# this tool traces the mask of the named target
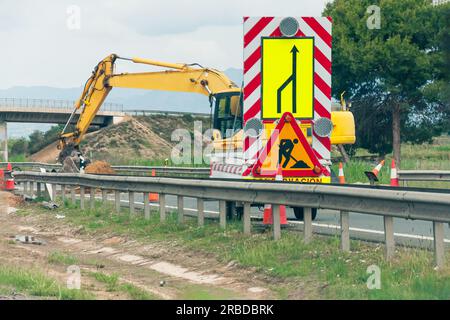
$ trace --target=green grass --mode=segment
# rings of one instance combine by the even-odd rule
[[[89,274],[92,276],[98,281],[105,284],[108,291],[117,291],[118,283],[119,278],[117,274],[108,275],[102,272],[93,272]]]
[[[23,294],[29,296],[43,297],[43,298],[68,300],[93,299],[93,295],[83,290],[69,289],[60,284],[55,280],[50,278],[42,273],[37,271],[27,270],[15,267],[0,266],[0,285],[1,291],[5,294],[14,292]]]
[[[450,170],[450,136],[442,136],[434,139],[434,144],[413,145],[409,143],[402,144],[401,149],[401,169],[406,170]],[[352,160],[344,166],[345,179],[347,183],[369,183],[369,179],[365,176],[364,171],[371,171],[377,164],[377,162],[373,162],[356,160]],[[392,153],[385,156],[386,163],[380,172],[379,178],[381,184],[390,184],[390,168],[392,157]],[[444,182],[408,182],[408,186],[423,187],[450,188],[450,183]],[[363,149],[358,149],[357,155],[368,155],[367,151]],[[338,171],[338,163],[334,163],[332,168],[336,174]]]
[[[28,158],[23,154],[19,154],[15,155],[9,155],[8,160],[10,162],[27,162],[28,160]]]
[[[67,220],[75,225],[83,225],[87,233],[126,235],[144,242],[175,242],[190,250],[214,254],[221,262],[237,261],[241,266],[254,268],[259,272],[276,278],[295,281],[314,280],[315,290],[313,294],[321,298],[382,299],[450,299],[450,268],[438,272],[433,269],[433,258],[431,252],[409,249],[399,249],[394,262],[388,264],[383,257],[383,247],[352,241],[352,254],[341,252],[338,237],[317,237],[309,244],[304,244],[301,238],[301,234],[284,231],[280,241],[273,241],[270,232],[256,233],[250,237],[241,234],[242,226],[240,222],[230,222],[225,230],[221,230],[216,222],[206,221],[206,227],[197,227],[195,219],[189,219],[183,226],[176,222],[176,213],[168,214],[166,222],[160,223],[158,213],[153,212],[149,221],[139,217],[130,218],[124,211],[121,215],[111,215],[111,207],[98,204],[96,209],[82,212],[74,206],[60,210],[66,214]],[[382,269],[382,290],[368,290],[366,286],[367,277],[366,268],[374,263]],[[105,282],[114,282],[114,278],[106,278]],[[44,209],[40,209],[42,213],[46,213]]]
[[[52,251],[49,255],[47,259],[49,263],[53,264],[62,265],[73,265],[78,263],[78,259],[72,255],[62,252],[56,251]]]
[[[184,288],[182,296],[179,298],[182,300],[227,300],[239,298],[235,296],[232,292],[225,289],[219,288],[210,288],[206,289],[198,285],[194,285],[190,284],[189,287]]]
[[[146,291],[132,284],[128,283],[119,283],[119,277],[117,274],[113,274],[109,275],[102,272],[91,272],[90,275],[97,281],[105,284],[108,291],[113,292],[122,292],[128,294],[129,297],[134,300],[151,300],[156,298]]]

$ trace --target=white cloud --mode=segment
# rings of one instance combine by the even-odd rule
[[[0,89],[18,85],[45,85],[59,87],[78,87],[86,80],[95,64],[108,54],[115,53],[124,56],[140,56],[158,60],[178,62],[197,62],[203,65],[220,69],[242,66],[242,17],[267,15],[276,16],[320,16],[326,0],[314,1],[303,0],[271,1],[267,0],[251,1],[236,0],[220,1],[207,0],[187,1],[180,0],[148,1],[131,0],[125,1],[60,1],[2,0],[0,4],[0,39],[2,46],[0,57],[3,75],[0,80]],[[81,8],[81,30],[69,30],[66,25],[67,15],[66,8],[73,3]],[[134,71],[139,70],[134,66],[120,64],[119,70]]]

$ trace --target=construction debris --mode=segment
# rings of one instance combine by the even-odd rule
[[[51,201],[49,202],[44,201],[40,204],[44,207],[51,210],[57,209],[59,206],[59,205]]]
[[[115,170],[112,168],[110,164],[105,161],[94,161],[86,167],[85,172],[85,173],[90,174],[116,174]]]
[[[25,235],[16,235],[15,237],[15,241],[20,242],[24,244],[32,244],[39,245],[43,245],[46,243],[42,240],[38,239],[33,236]]]

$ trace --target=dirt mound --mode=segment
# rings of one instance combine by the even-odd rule
[[[88,134],[82,142],[81,149],[85,156],[93,160],[104,160],[110,163],[116,164],[121,163],[125,163],[130,160],[137,159],[146,159],[150,160],[159,159],[163,159],[170,156],[172,145],[163,139],[146,125],[135,119],[131,119],[115,125],[101,129],[98,131]]]
[[[94,162],[88,165],[85,170],[85,173],[92,174],[114,174],[116,173],[114,169],[112,168],[110,164],[105,161],[94,161]]]
[[[47,146],[41,150],[35,153],[30,157],[32,161],[36,162],[51,163],[56,163],[60,151],[57,148],[58,141],[55,142]]]
[[[171,137],[174,129],[187,129],[192,136],[194,129],[194,122],[199,121],[202,123],[202,132],[210,127],[209,118],[201,117],[194,117],[189,115],[179,116],[157,115],[149,116],[125,117],[124,121],[87,134],[80,144],[80,148],[84,156],[92,160],[102,160],[112,164],[120,164],[133,162],[136,160],[141,160],[158,161],[166,158],[170,158],[173,147],[179,141],[172,141]],[[32,161],[54,163],[60,151],[56,149],[57,141],[31,156]]]

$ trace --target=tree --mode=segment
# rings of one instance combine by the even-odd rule
[[[358,145],[383,155],[393,150],[396,163],[400,166],[400,141],[410,141],[417,144],[429,140],[441,130],[449,104],[436,95],[441,91],[436,86],[444,79],[446,72],[442,62],[445,60],[443,35],[448,28],[446,14],[450,5],[432,6],[430,0],[335,0],[326,6],[323,14],[333,17],[333,95],[336,99],[343,90],[350,95],[356,120]],[[376,11],[371,11],[374,4],[380,8],[380,28],[369,28],[368,19],[377,19]]]
[[[25,138],[19,138],[17,139],[9,139],[8,144],[8,148],[11,155],[12,156],[24,155],[27,153],[28,143],[27,139]]]

